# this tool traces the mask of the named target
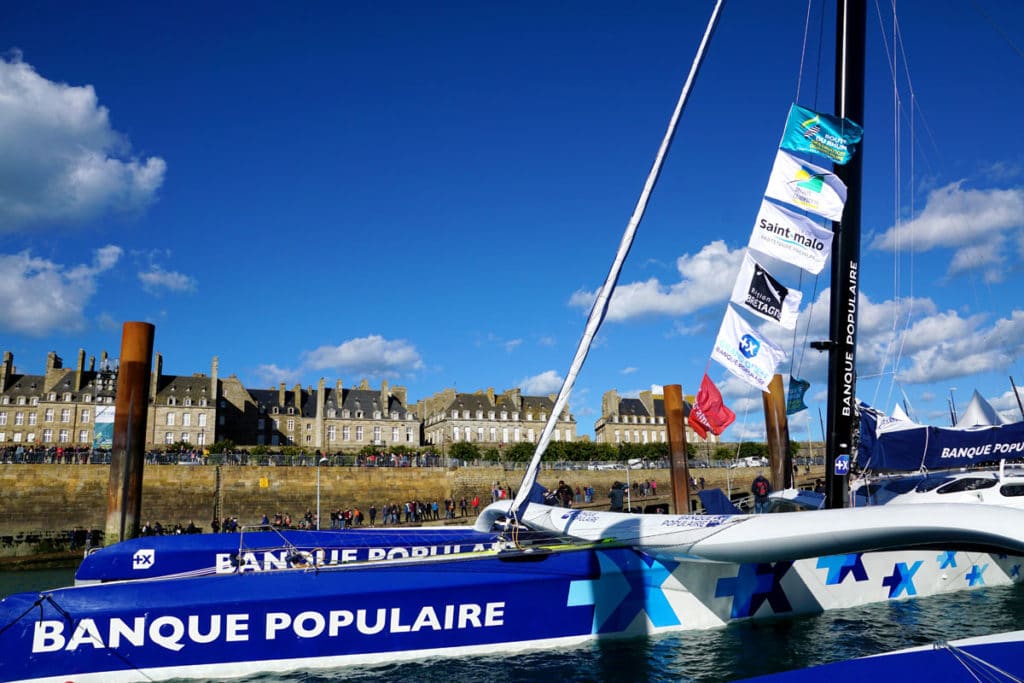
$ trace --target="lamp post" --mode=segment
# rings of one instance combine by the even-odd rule
[[[317,463],[317,500],[316,507],[317,511],[316,522],[316,527],[319,531],[320,519],[320,470],[321,466],[328,463],[328,459],[325,457],[321,457]]]

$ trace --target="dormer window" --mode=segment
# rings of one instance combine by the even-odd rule
[[[527,414],[526,412],[526,419],[527,421],[531,421],[533,420],[533,416],[532,412],[528,412]]]
[[[184,400],[184,406],[189,407],[193,404],[190,397],[186,397]]]
[[[378,410],[373,412],[373,419],[381,419],[381,411]]]
[[[39,402],[39,401],[38,397],[34,396],[29,400],[30,405],[34,406],[38,406]]]
[[[350,410],[348,409],[343,409],[342,412],[342,418],[345,419],[349,419],[350,417]]]
[[[483,411],[481,410],[477,410],[476,413],[476,419],[483,419]]]
[[[72,398],[72,393],[68,392],[63,394],[63,400],[66,402],[71,402]]]
[[[170,406],[175,406],[176,404],[176,398],[172,396],[168,398],[167,404]]]
[[[291,415],[294,414],[294,408],[292,407],[288,407],[287,410],[287,414]]]
[[[47,400],[53,402],[51,401],[56,401],[56,392],[51,392],[47,394]]]
[[[272,414],[279,414],[279,408],[276,406],[272,408]]]
[[[327,412],[327,416],[330,418],[336,418],[336,411],[334,408],[330,408]]]

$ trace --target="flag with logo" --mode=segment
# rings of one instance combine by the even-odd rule
[[[785,360],[785,353],[782,348],[773,343],[748,324],[731,306],[727,305],[723,321],[710,358],[720,363],[734,375],[764,391],[768,391],[778,364]]]
[[[731,297],[731,301],[747,311],[761,318],[775,322],[787,329],[795,329],[802,296],[800,291],[790,289],[783,285],[747,252],[744,257]]]
[[[850,120],[816,112],[793,104],[789,114],[780,147],[787,150],[817,154],[827,158],[834,163],[845,164],[852,156],[856,150],[856,145],[861,139],[863,131],[861,126]]]
[[[840,221],[847,196],[847,189],[844,183],[829,170],[801,160],[780,149],[773,165],[765,195],[782,202],[793,205],[834,221]]]
[[[789,387],[786,408],[786,414],[791,415],[807,409],[804,399],[805,394],[811,383],[791,375],[789,383]]]
[[[706,373],[702,380],[695,402],[691,407],[688,419],[688,423],[701,438],[707,439],[707,431],[719,436],[736,418],[735,413],[725,406],[720,391]]]
[[[808,217],[797,213],[768,201],[762,200],[748,245],[750,248],[796,266],[812,274],[818,274],[823,270],[825,263],[831,252],[833,236],[833,231],[818,225]]]

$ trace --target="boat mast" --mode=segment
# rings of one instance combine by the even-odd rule
[[[835,174],[847,185],[847,199],[841,222],[833,223],[834,238],[831,268],[831,288],[826,455],[826,505],[830,508],[846,507],[848,497],[848,480],[849,462],[853,459],[854,429],[859,427],[856,418],[856,377],[855,362],[858,310],[863,142],[861,150],[844,165],[836,165]],[[864,102],[866,0],[838,0],[836,25],[835,115],[863,124]]]

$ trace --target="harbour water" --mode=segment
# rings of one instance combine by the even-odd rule
[[[724,628],[590,643],[575,648],[422,661],[366,667],[263,675],[242,679],[250,683],[378,683],[396,681],[426,683],[478,683],[482,681],[612,683],[723,682],[945,640],[1019,629],[1024,621],[1024,584],[914,600],[906,600],[800,617],[734,623]],[[25,572],[0,572],[0,596],[21,591],[44,590],[72,582],[72,569]]]

